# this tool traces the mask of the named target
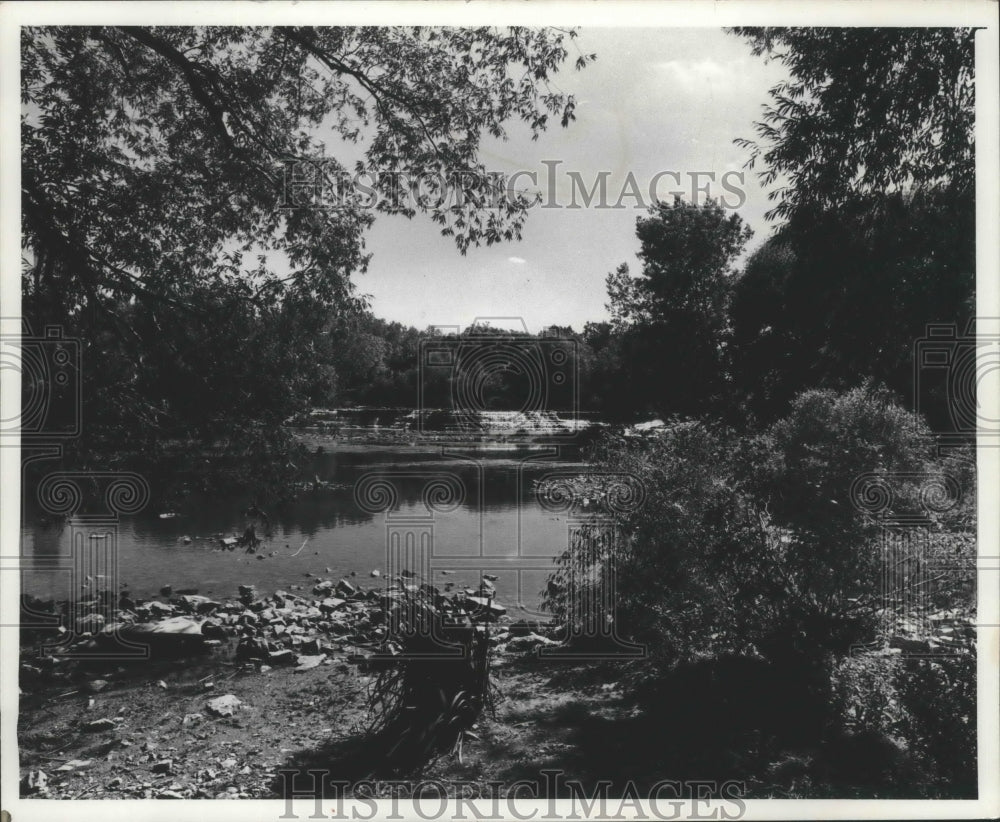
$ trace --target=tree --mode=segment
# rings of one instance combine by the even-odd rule
[[[676,197],[671,204],[660,202],[650,209],[650,216],[637,219],[637,234],[641,243],[642,274],[634,278],[625,263],[606,278],[614,324],[624,339],[624,355],[633,368],[632,381],[641,402],[657,413],[694,414],[708,409],[719,396],[723,381],[723,351],[728,324],[727,313],[734,262],[753,233],[736,213],[728,215],[722,205],[712,199],[698,207]]]
[[[574,99],[551,89],[550,80],[567,58],[573,32],[549,29],[140,27],[74,27],[22,28],[22,219],[24,314],[37,326],[57,322],[88,345],[85,398],[104,407],[87,415],[90,428],[109,411],[122,422],[154,430],[169,416],[183,430],[184,400],[150,391],[142,372],[150,362],[181,358],[177,368],[200,373],[186,391],[211,391],[221,372],[241,373],[254,337],[247,328],[270,325],[262,340],[289,326],[292,305],[300,325],[283,339],[289,357],[259,350],[254,373],[241,384],[246,396],[220,409],[216,421],[281,421],[287,394],[260,373],[299,382],[323,323],[322,312],[303,310],[312,304],[331,312],[357,309],[350,276],[366,267],[363,233],[377,213],[428,214],[463,252],[469,245],[517,238],[530,203],[522,198],[500,199],[495,210],[481,207],[489,183],[477,151],[483,137],[504,138],[510,122],[523,122],[535,138],[557,117],[565,126],[573,117]],[[319,159],[328,178],[348,169],[334,154],[350,143],[364,150],[358,165],[375,179],[376,207],[349,198],[336,208],[288,207],[288,160]],[[431,181],[430,189],[399,199],[400,172]],[[433,181],[443,175],[463,196],[434,198]],[[211,357],[179,342],[181,336],[212,343]],[[103,380],[97,362],[114,363],[115,380]],[[582,68],[593,56],[580,54],[575,64]]]
[[[751,150],[750,168],[760,159],[766,167],[760,175],[765,185],[782,184],[768,195],[778,202],[769,216],[785,219],[801,208],[824,209],[842,204],[852,196],[947,186],[972,195],[975,183],[974,114],[975,29],[900,28],[809,28],[733,28],[734,33],[749,40],[754,54],[781,61],[792,76],[770,90],[772,102],[756,127],[760,143],[745,139],[735,141]]]
[[[734,29],[751,42],[753,53],[782,61],[792,76],[771,90],[771,103],[757,129],[760,142],[737,140],[752,151],[748,165],[763,162],[761,177],[778,204],[767,216],[784,220],[772,240],[752,258],[734,288],[732,368],[736,384],[746,395],[747,412],[765,423],[786,412],[790,398],[809,386],[845,389],[868,379],[886,383],[911,405],[914,387],[913,350],[929,323],[955,323],[963,332],[974,312],[975,256],[974,125],[974,31],[966,29]],[[947,417],[945,396],[923,400],[938,430]]]

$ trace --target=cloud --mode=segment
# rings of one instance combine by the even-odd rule
[[[521,257],[516,256],[512,256],[508,258],[508,262],[518,265],[523,265],[528,261]]]

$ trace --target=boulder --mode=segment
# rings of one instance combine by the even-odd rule
[[[332,597],[328,597],[319,602],[319,606],[320,610],[327,613],[333,612],[346,604],[346,600],[344,599]]]
[[[102,645],[120,647],[121,642],[147,646],[152,657],[173,657],[206,652],[206,637],[202,634],[200,623],[188,617],[178,616],[154,622],[128,624],[122,623],[110,623],[97,637],[98,643]]]
[[[209,700],[206,704],[206,709],[214,715],[222,717],[232,716],[245,704],[233,694],[228,694]]]
[[[488,619],[495,620],[507,613],[506,609],[498,604],[492,599],[478,596],[466,596],[466,602],[470,604],[475,612],[483,612]]]
[[[105,617],[98,613],[89,613],[77,620],[76,626],[79,633],[95,633],[101,630],[105,624]]]
[[[93,760],[81,760],[73,759],[56,768],[55,770],[61,772],[67,772],[82,769],[90,766],[93,764]]]
[[[200,613],[209,613],[221,607],[221,603],[204,596],[196,595],[185,595],[180,598],[180,601],[188,610]]]
[[[297,658],[297,665],[294,670],[296,672],[302,672],[310,670],[319,666],[326,658],[326,654],[319,654],[317,655],[302,655]]]
[[[226,638],[227,634],[223,626],[217,623],[206,621],[201,624],[201,629],[202,633],[207,639],[222,640]]]
[[[154,600],[147,603],[145,606],[153,615],[166,615],[174,613],[174,606]]]
[[[295,658],[294,653],[289,649],[283,649],[281,650],[271,651],[268,655],[267,660],[270,665],[288,665],[293,663]]]
[[[924,654],[929,653],[931,649],[926,639],[916,639],[899,635],[895,635],[890,638],[889,647],[909,653]]]
[[[45,794],[48,790],[48,775],[43,771],[40,770],[36,771],[30,771],[22,784],[24,794],[30,794],[38,793]]]

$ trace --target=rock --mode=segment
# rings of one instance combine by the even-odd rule
[[[223,717],[232,716],[245,704],[233,694],[228,694],[212,699],[206,705],[207,710],[212,714]]]
[[[509,631],[511,636],[526,636],[532,633],[538,633],[542,628],[542,623],[535,621],[519,620],[510,624]]]
[[[889,644],[890,648],[895,648],[908,653],[929,653],[930,649],[928,642],[925,640],[919,640],[899,635],[895,635],[891,637]]]
[[[214,622],[205,621],[201,626],[202,633],[207,639],[214,640],[220,640],[225,639],[227,635],[225,629],[220,625]]]
[[[171,759],[165,759],[154,764],[151,769],[152,773],[167,774],[172,773],[173,763]]]
[[[147,603],[145,607],[149,609],[154,615],[165,615],[173,613],[174,609],[171,605],[154,600]]]
[[[172,592],[172,586],[168,584],[161,587],[160,594],[165,597],[169,597]]]
[[[252,638],[245,638],[240,641],[236,651],[236,657],[237,661],[241,661],[257,659],[262,660],[267,658],[268,650],[265,644],[260,640]]]
[[[253,599],[256,595],[256,590],[254,585],[240,585],[238,588],[239,595],[241,599]]]
[[[315,655],[321,653],[322,649],[318,638],[311,638],[302,641],[300,648],[300,653],[307,655]]]
[[[185,714],[182,721],[182,725],[188,725],[199,721],[204,719],[204,715],[200,713],[192,713],[190,714]]]
[[[187,545],[192,543],[192,538],[189,536],[185,535],[180,538],[179,541],[183,544]]]
[[[200,613],[209,613],[221,607],[221,603],[204,596],[194,595],[187,595],[181,597],[182,604],[190,610]]]
[[[519,636],[511,638],[506,647],[509,652],[525,652],[532,651],[538,647],[547,646],[558,645],[559,643],[553,640],[538,635],[538,634],[531,633],[524,636]]]
[[[173,790],[163,790],[156,794],[156,798],[161,799],[180,799],[182,800],[186,798],[184,795]]]
[[[106,688],[109,683],[107,680],[97,679],[87,683],[87,689],[92,693],[98,693]]]
[[[24,793],[30,794],[35,793],[46,793],[48,790],[48,777],[43,770],[29,772],[23,783],[24,789]]]
[[[335,591],[345,597],[350,597],[354,595],[357,590],[355,586],[346,579],[342,579],[337,583]]]
[[[326,580],[317,584],[313,589],[313,593],[319,595],[334,589],[335,583],[331,580]]]
[[[498,581],[498,576],[489,574],[483,574],[482,578],[484,581],[492,583]]]
[[[56,771],[63,772],[67,772],[85,768],[90,766],[93,764],[93,760],[79,760],[73,759],[56,768]]]
[[[302,672],[310,670],[319,666],[326,658],[325,654],[308,656],[304,655],[297,657],[297,667],[293,670],[296,672]]]
[[[328,613],[336,610],[346,604],[346,600],[333,597],[328,597],[319,602],[319,608],[323,611]]]
[[[110,730],[114,730],[117,726],[116,722],[112,719],[108,718],[102,718],[86,723],[84,730],[91,732],[101,732]]]
[[[225,537],[220,540],[221,545],[226,548],[235,548],[238,543],[238,539],[235,537]]]
[[[382,574],[380,570],[376,569],[375,569],[371,571],[370,576],[373,578],[380,578]]]
[[[286,665],[294,663],[294,655],[292,651],[288,649],[282,649],[284,650],[273,651],[268,654],[268,662],[272,665]]]
[[[147,644],[150,650],[151,656],[175,656],[205,651],[205,638],[202,634],[200,623],[188,617],[178,616],[151,623],[119,624],[110,625],[96,638],[101,642],[116,648],[119,644],[119,637],[135,644]]]
[[[495,620],[502,616],[506,615],[507,611],[490,598],[486,598],[477,596],[467,596],[466,601],[475,607],[477,611],[484,611],[488,619]]]
[[[219,766],[225,769],[230,769],[235,768],[238,763],[236,759],[230,758],[221,761]]]
[[[95,633],[101,630],[105,623],[105,617],[97,613],[90,613],[78,619],[76,625],[78,633]]]

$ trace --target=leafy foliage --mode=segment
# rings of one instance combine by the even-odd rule
[[[795,657],[820,658],[871,641],[882,602],[878,523],[852,504],[851,487],[855,479],[868,472],[893,474],[898,485],[895,514],[923,511],[918,487],[924,477],[949,471],[968,491],[975,478],[958,462],[942,462],[934,456],[927,433],[883,391],[856,388],[850,392],[809,391],[796,398],[790,414],[762,434],[741,436],[724,428],[699,422],[675,422],[663,434],[640,440],[606,438],[592,456],[601,472],[632,474],[640,480],[648,496],[641,510],[620,519],[626,538],[613,548],[620,604],[619,625],[627,635],[656,649],[655,656],[667,663],[715,652],[760,654],[775,661]],[[974,514],[968,508],[935,516],[943,544],[966,555],[975,550],[971,543],[952,540]],[[563,557],[554,581],[564,584],[570,568],[581,578],[580,559],[572,550]],[[556,608],[569,589],[560,583],[549,594]]]
[[[550,80],[568,58],[574,32],[549,29],[146,27],[72,27],[22,28],[22,220],[24,313],[34,326],[55,323],[86,342],[87,432],[101,428],[117,440],[125,427],[192,435],[273,424],[306,399],[329,393],[335,375],[313,368],[324,346],[318,339],[326,317],[359,309],[350,277],[366,268],[363,235],[376,213],[429,214],[463,251],[471,244],[498,242],[518,236],[530,203],[512,197],[496,209],[481,209],[484,169],[477,154],[483,138],[503,138],[510,123],[521,123],[537,138],[553,117],[566,126],[573,118],[574,100],[552,89]],[[339,209],[283,208],[286,160],[323,158],[331,175],[357,164],[380,182],[375,210],[349,198]],[[447,199],[394,197],[396,171],[459,182],[464,196]],[[593,58],[580,53],[578,69]]]
[[[637,234],[642,246],[638,256],[643,266],[640,276],[632,277],[625,263],[606,278],[613,321],[622,339],[622,365],[629,369],[635,405],[663,414],[692,414],[705,411],[720,400],[724,382],[723,363],[732,265],[753,233],[736,213],[727,215],[721,204],[711,199],[698,207],[676,197],[671,204],[659,202],[650,210],[650,216],[637,220]]]
[[[855,200],[836,211],[799,213],[751,256],[732,288],[730,372],[747,414],[765,423],[786,412],[791,396],[808,387],[846,388],[866,378],[886,383],[912,405],[915,387],[914,348],[930,322],[955,323],[963,332],[974,311],[975,257],[975,214],[973,197],[950,190],[931,190],[918,193]],[[921,402],[937,431],[945,424],[947,396]]]
[[[771,102],[757,128],[760,143],[742,138],[736,142],[751,150],[750,168],[760,161],[765,167],[760,176],[765,185],[780,184],[768,195],[778,203],[769,215],[784,220],[805,206],[812,210],[836,207],[852,197],[949,185],[971,196],[974,190],[974,104],[975,30],[969,29],[909,28],[808,28],[734,28],[734,33],[749,40],[754,54],[778,60],[787,67],[792,77],[770,89]]]

